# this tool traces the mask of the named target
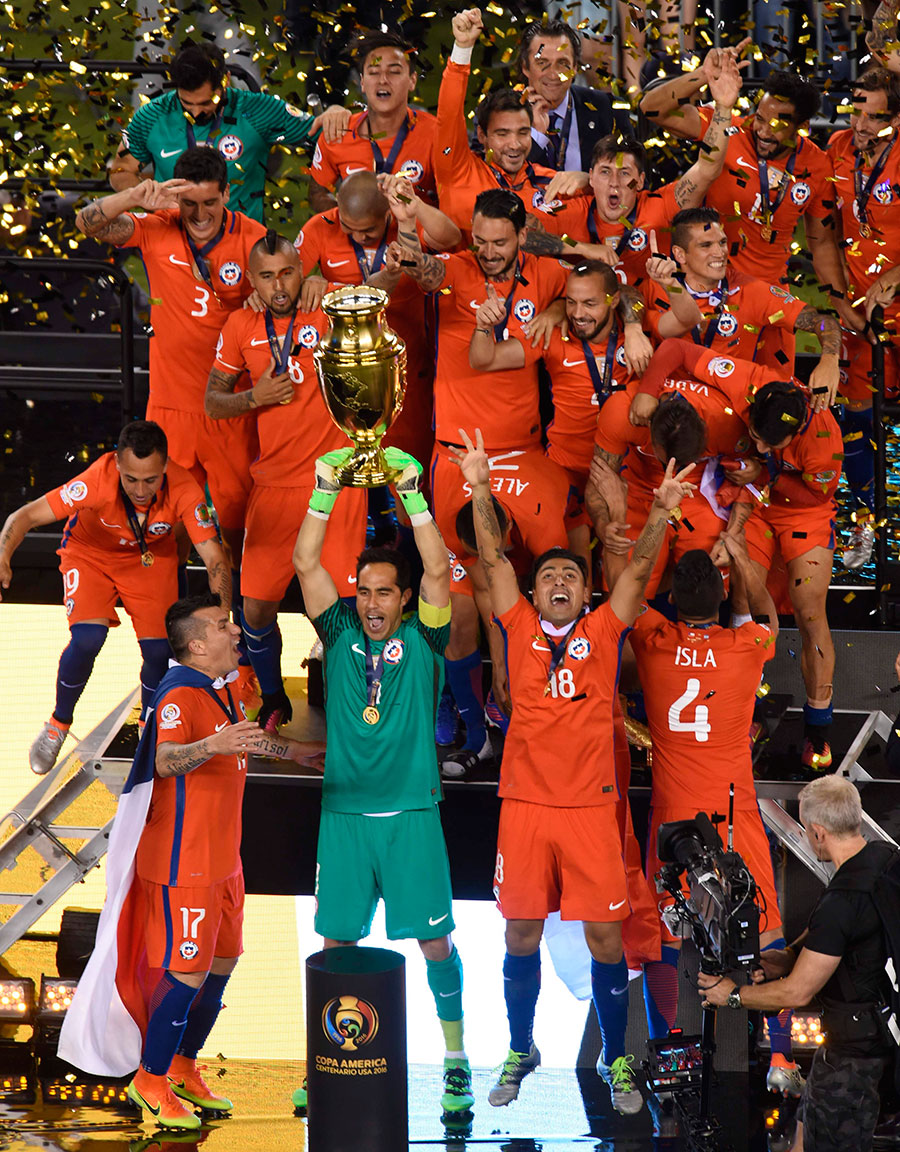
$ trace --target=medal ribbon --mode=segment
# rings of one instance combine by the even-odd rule
[[[582,338],[581,343],[600,409],[611,394],[615,351],[619,336],[617,321],[614,319],[607,342],[607,347],[603,365],[602,377],[593,350],[588,342]]]
[[[535,173],[533,165],[527,161],[525,166],[526,177],[517,184],[512,184],[505,173],[492,165],[488,165],[499,186],[505,190],[517,192],[529,183],[535,188],[545,186],[550,183],[550,177],[539,176]]]
[[[560,170],[560,164],[564,166],[567,153],[574,107],[573,99],[570,92],[568,98],[567,109],[560,129],[551,131],[549,138],[550,147],[553,153],[551,166]]]
[[[376,174],[392,173],[397,159],[410,130],[409,115],[397,133],[389,155],[385,158],[376,140],[372,137],[370,127],[368,136],[373,156]],[[364,123],[368,127],[368,113],[358,127],[362,129]]]
[[[228,216],[228,210],[224,209],[222,223],[216,236],[205,244],[202,248],[198,248],[186,229],[181,225],[191,255],[202,278],[209,288],[215,294],[208,265],[205,258],[223,238]]]
[[[134,505],[126,493],[120,480],[119,485],[119,491],[125,510],[127,520],[130,528],[139,547],[142,560],[149,551],[146,541],[144,529],[148,519],[150,510],[156,502],[156,494],[152,499],[144,516],[144,524],[141,523]],[[163,486],[167,482],[164,477]]]
[[[720,280],[718,288],[711,293],[697,293],[689,288],[682,274],[678,275],[685,289],[696,299],[704,297],[710,298],[718,292],[720,298],[701,337],[701,325],[696,325],[692,330],[692,338],[696,344],[703,344],[706,348],[710,348],[717,331],[720,318],[724,314],[728,296],[728,286],[727,277]]]
[[[896,133],[891,139],[874,166],[868,179],[863,186],[862,175],[863,154],[857,153],[854,165],[854,178],[858,218],[861,225],[868,225],[867,212],[867,204],[871,194],[885,166],[896,141]]]
[[[367,696],[367,707],[377,707],[380,700],[382,679],[384,667],[384,660],[383,649],[379,656],[376,664],[373,658],[369,636],[365,636],[366,667],[365,669]]]
[[[567,645],[581,617],[579,615],[566,633],[557,643],[543,631],[543,636],[546,640],[551,652],[546,686],[544,692],[544,696],[549,692],[552,679],[557,669],[564,661]]]
[[[289,324],[283,343],[279,344],[271,311],[267,308],[265,314],[265,325],[270,348],[273,358],[277,375],[282,375],[286,372],[293,344],[293,333],[296,316],[296,307],[292,313]]]
[[[227,100],[227,95],[223,92],[216,115],[210,125],[209,132],[202,146],[212,146],[211,143],[221,130],[221,126]],[[186,112],[185,114],[187,139],[189,148],[196,147],[197,143],[194,131],[194,127]]]
[[[637,208],[637,200],[627,218],[627,222],[622,236],[617,243],[615,250],[617,255],[621,255],[628,245],[632,234],[635,229],[635,223]],[[597,244],[603,244],[608,241],[600,239],[595,220],[596,202],[592,197],[587,218],[587,225],[591,242]]]
[[[518,285],[522,280],[522,265],[521,258],[517,258],[517,264],[511,287],[506,299],[504,318],[499,323],[494,326],[494,337],[497,342],[502,342],[504,338],[504,332],[507,328],[514,301],[515,292]]]
[[[352,237],[348,236],[352,248],[357,261],[360,273],[365,279],[379,271],[383,265],[388,242],[387,237],[387,227],[385,231],[379,246],[375,253],[371,266],[367,262],[365,251]]]
[[[768,166],[765,161],[758,159],[757,164],[758,168],[761,202],[764,207],[764,226],[771,228],[774,215],[784,198],[791,182],[788,178],[793,172],[797,157],[797,150],[793,150],[786,165],[785,176],[776,194],[774,202],[770,202],[769,195]]]

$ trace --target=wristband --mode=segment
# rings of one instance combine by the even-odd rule
[[[416,512],[409,515],[410,524],[413,528],[421,526],[428,523],[433,522],[433,518],[430,512],[426,509],[425,511]]]
[[[395,489],[411,522],[414,523],[413,517],[425,513],[430,514],[427,502],[422,493],[417,489],[413,489],[406,491],[399,489]]]
[[[309,501],[309,511],[319,518],[328,519],[333,509],[339,491],[329,492],[317,488],[311,493]]]
[[[450,61],[459,65],[466,66],[470,65],[473,49],[471,46],[467,47],[463,47],[455,43],[450,56]]]

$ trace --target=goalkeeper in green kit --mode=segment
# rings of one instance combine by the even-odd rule
[[[385,449],[388,464],[399,473],[394,488],[409,518],[424,568],[417,607],[407,620],[402,618],[412,594],[406,558],[390,548],[368,548],[358,558],[355,612],[340,599],[334,581],[320,562],[328,519],[340,491],[334,473],[353,451],[349,449],[320,456],[316,466],[316,485],[294,549],[294,562],[306,608],[325,649],[327,744],[317,859],[315,930],[325,938],[325,948],[355,943],[369,933],[378,898],[384,898],[387,936],[391,939],[416,939],[420,943],[446,1046],[442,1106],[445,1113],[464,1113],[473,1107],[470,1069],[463,1045],[462,964],[450,935],[453,927],[449,865],[438,808],[441,792],[434,736],[435,715],[443,681],[443,655],[450,634],[450,568],[447,549],[418,487],[421,464],[396,448]],[[306,1104],[303,1088],[294,1095],[295,1106]]]

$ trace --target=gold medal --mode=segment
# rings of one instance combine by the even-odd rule
[[[144,567],[149,568],[154,564],[154,555],[148,551],[144,551],[141,556],[141,562]]]
[[[870,226],[866,221],[861,221],[859,227],[860,235],[867,240],[872,234],[872,230]]]
[[[380,719],[380,713],[377,707],[373,705],[369,705],[364,708],[362,715],[365,722],[370,725],[374,725],[378,723]]]
[[[768,221],[762,225],[761,234],[763,240],[767,242],[771,240],[773,235],[773,230],[770,223]]]

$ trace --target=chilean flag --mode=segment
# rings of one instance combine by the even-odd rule
[[[164,970],[149,968],[144,942],[145,915],[141,885],[134,884],[136,849],[147,818],[153,787],[157,741],[155,705],[165,693],[184,686],[211,690],[214,682],[201,671],[172,663],[156,692],[132,766],[119,800],[107,854],[107,895],[99,921],[95,946],[62,1024],[57,1055],[88,1074],[118,1078],[132,1074],[139,1065],[148,1017],[148,1003]]]

